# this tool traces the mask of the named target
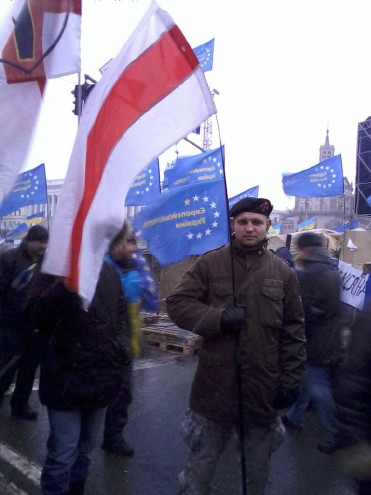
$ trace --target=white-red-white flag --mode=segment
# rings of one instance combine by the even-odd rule
[[[197,58],[189,44],[168,13],[160,9],[153,1],[144,16],[116,58],[112,60],[91,93],[84,108],[64,185],[53,221],[48,251],[43,266],[45,272],[67,277],[68,283],[82,296],[86,303],[92,300],[104,253],[110,240],[123,224],[125,197],[136,175],[156,157],[191,132],[217,110]]]
[[[11,189],[27,155],[40,108],[46,79],[73,73],[80,71],[81,0],[14,0],[10,3],[12,7],[4,18],[0,28],[0,128],[0,203]]]

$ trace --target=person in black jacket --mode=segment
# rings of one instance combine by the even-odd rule
[[[298,237],[297,245],[299,252],[295,262],[305,316],[305,333],[307,341],[307,364],[305,376],[301,388],[299,398],[282,419],[286,427],[299,431],[302,427],[305,413],[311,401],[322,425],[327,432],[325,436],[318,444],[318,449],[325,453],[332,453],[336,447],[335,405],[333,397],[331,382],[331,371],[339,351],[340,340],[339,335],[340,289],[339,276],[325,247],[325,239],[322,235],[310,232],[305,232]]]
[[[66,286],[61,278],[41,273],[35,274],[30,287],[29,295],[26,305],[26,314],[40,331],[42,347],[41,356],[39,392],[41,403],[47,406],[50,430],[47,446],[47,454],[41,477],[41,489],[43,495],[79,495],[83,494],[93,449],[99,436],[107,406],[116,395],[122,381],[123,372],[130,359],[125,333],[126,329],[126,304],[122,291],[119,277],[114,267],[105,262],[101,270],[93,299],[87,311],[83,309],[81,298]]]
[[[17,371],[16,385],[11,400],[11,414],[13,418],[31,420],[37,418],[37,413],[29,406],[28,401],[31,394],[35,375],[39,362],[39,356],[38,335],[24,317],[22,309],[27,293],[27,289],[35,268],[41,262],[47,246],[48,232],[42,225],[32,226],[18,248],[8,250],[0,258],[0,369],[0,402],[2,402],[4,395],[13,381]]]
[[[337,424],[339,431],[339,444],[340,450],[336,453],[343,468],[357,483],[359,487],[359,495],[371,495],[371,489],[371,325],[371,306],[368,306],[358,317],[352,331],[351,341],[344,369],[335,389],[335,398],[337,405]]]

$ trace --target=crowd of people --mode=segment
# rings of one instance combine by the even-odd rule
[[[300,233],[297,242],[298,254],[293,258],[287,247],[272,252],[267,241],[272,205],[266,198],[243,198],[230,209],[230,243],[198,257],[166,299],[167,314],[175,324],[202,337],[189,403],[181,424],[181,432],[188,447],[187,463],[179,476],[179,495],[209,495],[218,461],[233,435],[238,441],[243,495],[265,495],[268,487],[271,455],[278,450],[286,434],[298,435],[305,426],[305,416],[310,409],[315,410],[324,432],[318,443],[319,452],[333,455],[343,470],[356,481],[360,495],[371,495],[371,306],[368,302],[354,319],[349,346],[344,353],[341,336],[343,322],[340,298],[340,277],[323,235],[313,232]],[[41,481],[42,495],[83,495],[93,450],[103,429],[102,449],[109,454],[132,456],[135,450],[123,437],[132,395],[132,362],[142,351],[140,310],[158,312],[158,296],[156,283],[129,227],[126,223],[111,242],[104,258],[94,297],[88,309],[84,310],[81,298],[59,277],[42,273],[41,268],[49,234],[43,226],[32,226],[18,248],[7,251],[0,258],[0,402],[16,376],[15,389],[11,399],[11,414],[14,419],[33,420],[38,416],[28,403],[36,370],[40,364],[39,398],[47,410],[50,429]]]
[[[27,404],[37,368],[40,364],[39,393],[40,401],[47,409],[50,430],[47,442],[47,453],[41,475],[41,490],[43,495],[83,495],[92,454],[104,424],[103,449],[108,453],[130,456],[135,451],[124,439],[123,430],[128,418],[128,409],[132,395],[131,385],[132,357],[140,355],[139,314],[141,309],[158,311],[157,285],[127,223],[123,227],[111,242],[102,266],[92,302],[87,310],[83,309],[82,299],[59,277],[42,273],[42,259],[47,247],[48,231],[40,225],[32,226],[18,248],[7,250],[0,258],[0,339],[0,382],[1,400],[12,382],[17,371],[16,387],[11,400],[11,414],[14,419],[32,420],[37,418],[37,413]]]

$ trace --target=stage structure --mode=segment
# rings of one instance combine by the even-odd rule
[[[357,148],[356,165],[355,203],[355,215],[371,215],[371,117],[368,117],[365,121],[358,124]]]

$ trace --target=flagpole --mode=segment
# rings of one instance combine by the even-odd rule
[[[241,364],[240,341],[240,333],[235,333],[236,349],[235,363],[236,367],[237,389],[238,415],[239,431],[240,455],[242,490],[242,495],[247,495],[246,467],[245,448],[245,437],[244,416],[242,392],[242,373]],[[222,147],[219,122],[217,114],[215,114],[218,131],[219,141],[219,146],[222,151],[221,154],[221,158],[223,170],[223,181],[225,193],[225,197],[227,216],[228,228],[230,243],[231,273],[232,280],[233,302],[234,306],[237,306],[235,280],[234,260],[233,256],[231,240],[232,240],[232,233],[231,224],[229,220],[229,213],[228,192],[226,180],[225,163],[224,151]]]

